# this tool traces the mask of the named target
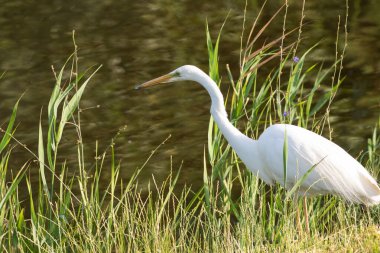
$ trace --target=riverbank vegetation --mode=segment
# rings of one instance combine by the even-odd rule
[[[139,184],[139,172],[147,167],[148,162],[141,166],[128,181],[121,180],[118,173],[127,167],[116,159],[113,140],[104,151],[95,146],[96,160],[87,161],[82,137],[80,100],[89,82],[96,77],[97,67],[80,71],[77,48],[55,76],[55,85],[48,104],[41,111],[39,130],[36,141],[38,147],[35,151],[25,146],[32,158],[19,168],[10,168],[10,161],[17,158],[11,151],[16,146],[23,146],[23,141],[15,138],[19,101],[15,106],[11,115],[1,127],[0,158],[0,241],[1,251],[14,252],[231,252],[344,252],[349,251],[380,252],[380,206],[368,208],[348,203],[337,197],[329,196],[319,196],[308,199],[310,232],[298,231],[296,225],[296,207],[302,205],[294,198],[297,188],[287,192],[280,186],[268,187],[248,171],[225,141],[211,118],[208,129],[208,145],[204,153],[204,167],[203,186],[200,190],[188,187],[178,190],[175,185],[181,174],[181,168],[167,168],[174,172],[163,182],[157,182],[153,176],[147,191],[143,191]],[[325,66],[321,63],[313,64],[308,61],[317,45],[302,53],[297,50],[300,38],[287,45],[285,38],[292,32],[300,34],[302,25],[290,33],[285,32],[277,38],[257,48],[256,43],[262,32],[271,23],[270,19],[261,30],[254,26],[251,31],[243,31],[242,47],[238,74],[232,74],[228,67],[218,67],[218,51],[221,32],[214,43],[207,29],[207,44],[209,55],[209,74],[217,83],[229,86],[226,102],[230,120],[249,136],[257,138],[268,125],[281,122],[299,125],[330,138],[334,137],[330,125],[331,106],[342,82],[341,72],[344,52],[337,53],[335,62],[330,66]],[[379,122],[374,122],[372,137],[368,139],[368,146],[357,158],[378,180],[380,175]],[[68,130],[74,132],[76,137],[76,163],[74,176],[68,176],[68,166],[60,153],[60,142]],[[264,77],[261,72],[262,66],[276,61],[275,66]],[[37,184],[31,184],[30,171],[38,171]],[[102,173],[107,173],[108,182],[100,181]],[[221,73],[228,79],[221,83]]]

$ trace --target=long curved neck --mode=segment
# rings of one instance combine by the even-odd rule
[[[223,96],[215,82],[206,74],[202,71],[203,70],[198,69],[197,75],[194,75],[191,80],[192,80],[198,83],[204,87],[208,92],[211,98],[212,105],[211,106],[211,114],[213,114],[213,111],[222,113],[227,119],[227,115],[226,110],[224,104],[224,100]]]
[[[225,109],[223,96],[215,82],[207,75],[201,71],[192,79],[202,85],[208,92],[211,98],[212,103],[210,111],[214,119],[220,130],[229,143],[243,161],[248,154],[247,153],[248,150],[247,145],[251,145],[254,141],[246,136],[242,133],[234,126],[230,122],[227,117],[226,109]]]

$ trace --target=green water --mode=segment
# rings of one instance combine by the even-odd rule
[[[82,127],[89,169],[94,160],[95,141],[98,140],[101,151],[108,145],[118,129],[126,125],[126,129],[116,141],[116,154],[122,165],[122,177],[127,179],[135,169],[142,165],[152,150],[170,135],[172,136],[150,161],[140,176],[142,182],[150,179],[152,174],[160,180],[168,175],[172,156],[173,169],[183,166],[180,183],[197,184],[202,178],[203,149],[207,144],[207,130],[209,118],[209,99],[207,94],[200,86],[190,83],[185,83],[138,92],[129,90],[136,84],[148,80],[184,64],[194,64],[207,71],[208,59],[205,43],[205,22],[207,18],[212,34],[216,35],[225,18],[229,14],[221,39],[220,60],[221,72],[225,74],[225,64],[229,64],[233,72],[237,71],[245,1],[188,1],[154,1],[150,2],[134,1],[17,1],[2,2],[0,10],[0,71],[6,71],[0,82],[0,121],[4,122],[16,100],[24,93],[18,115],[17,138],[33,150],[37,150],[38,123],[41,107],[45,116],[48,100],[54,84],[54,77],[51,68],[59,69],[73,50],[72,30],[76,30],[76,42],[79,48],[81,70],[94,65],[103,64],[103,68],[95,77],[86,91],[82,101],[82,108],[89,108],[82,113]],[[334,140],[355,156],[364,148],[380,113],[380,20],[378,16],[380,5],[379,1],[349,1],[348,45],[342,73],[346,78],[332,108],[331,119]],[[319,42],[320,44],[310,57],[309,62],[322,62],[326,66],[331,65],[335,58],[336,37],[339,14],[341,22],[340,32],[344,31],[345,6],[339,1],[306,1],[305,20],[299,52]],[[76,147],[76,135],[68,134],[63,140],[64,159],[75,169]],[[286,25],[289,30],[299,24],[302,1],[290,1]],[[282,13],[267,30],[260,42],[279,37],[283,30]],[[34,158],[18,145],[14,150],[11,160],[14,167]],[[259,11],[260,1],[248,1],[247,18],[248,28]],[[263,25],[280,6],[279,1],[269,1],[259,25]],[[37,180],[38,166],[32,165],[29,173]],[[224,92],[228,89],[225,75],[222,86]],[[343,48],[343,37],[340,37],[339,50]],[[74,131],[68,127],[69,133]]]

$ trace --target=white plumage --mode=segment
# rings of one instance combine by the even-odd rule
[[[310,169],[310,173],[302,183],[300,191],[306,195],[319,194],[327,194],[329,193],[339,195],[350,201],[367,205],[380,204],[380,189],[374,179],[363,166],[339,146],[325,138],[321,136],[303,128],[291,125],[281,124],[277,124],[271,126],[265,130],[258,140],[252,143],[257,146],[262,162],[262,167],[268,177],[271,181],[265,183],[271,184],[276,181],[283,185],[284,179],[283,159],[273,159],[273,157],[282,157],[283,151],[285,134],[287,136],[288,148],[287,181],[286,179],[287,188],[292,186]],[[246,164],[251,164],[248,160]]]
[[[185,80],[195,81],[204,87],[208,92],[212,100],[211,113],[214,119],[224,136],[240,158],[249,169],[266,183],[270,185],[277,182],[289,189],[310,170],[310,174],[303,180],[298,193],[305,195],[326,194],[338,195],[349,201],[369,205],[380,204],[380,189],[376,181],[361,164],[340,147],[334,143],[319,135],[303,128],[297,126],[284,124],[276,124],[267,128],[256,141],[244,135],[229,122],[225,109],[223,96],[214,81],[202,71],[195,66],[185,65],[161,77],[152,80],[138,86],[135,88],[144,88],[161,83]],[[284,149],[285,135],[287,140],[287,151],[286,180],[284,180]]]

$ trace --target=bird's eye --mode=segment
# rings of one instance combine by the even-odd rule
[[[176,71],[176,72],[173,73],[173,77],[180,77],[180,73]]]

